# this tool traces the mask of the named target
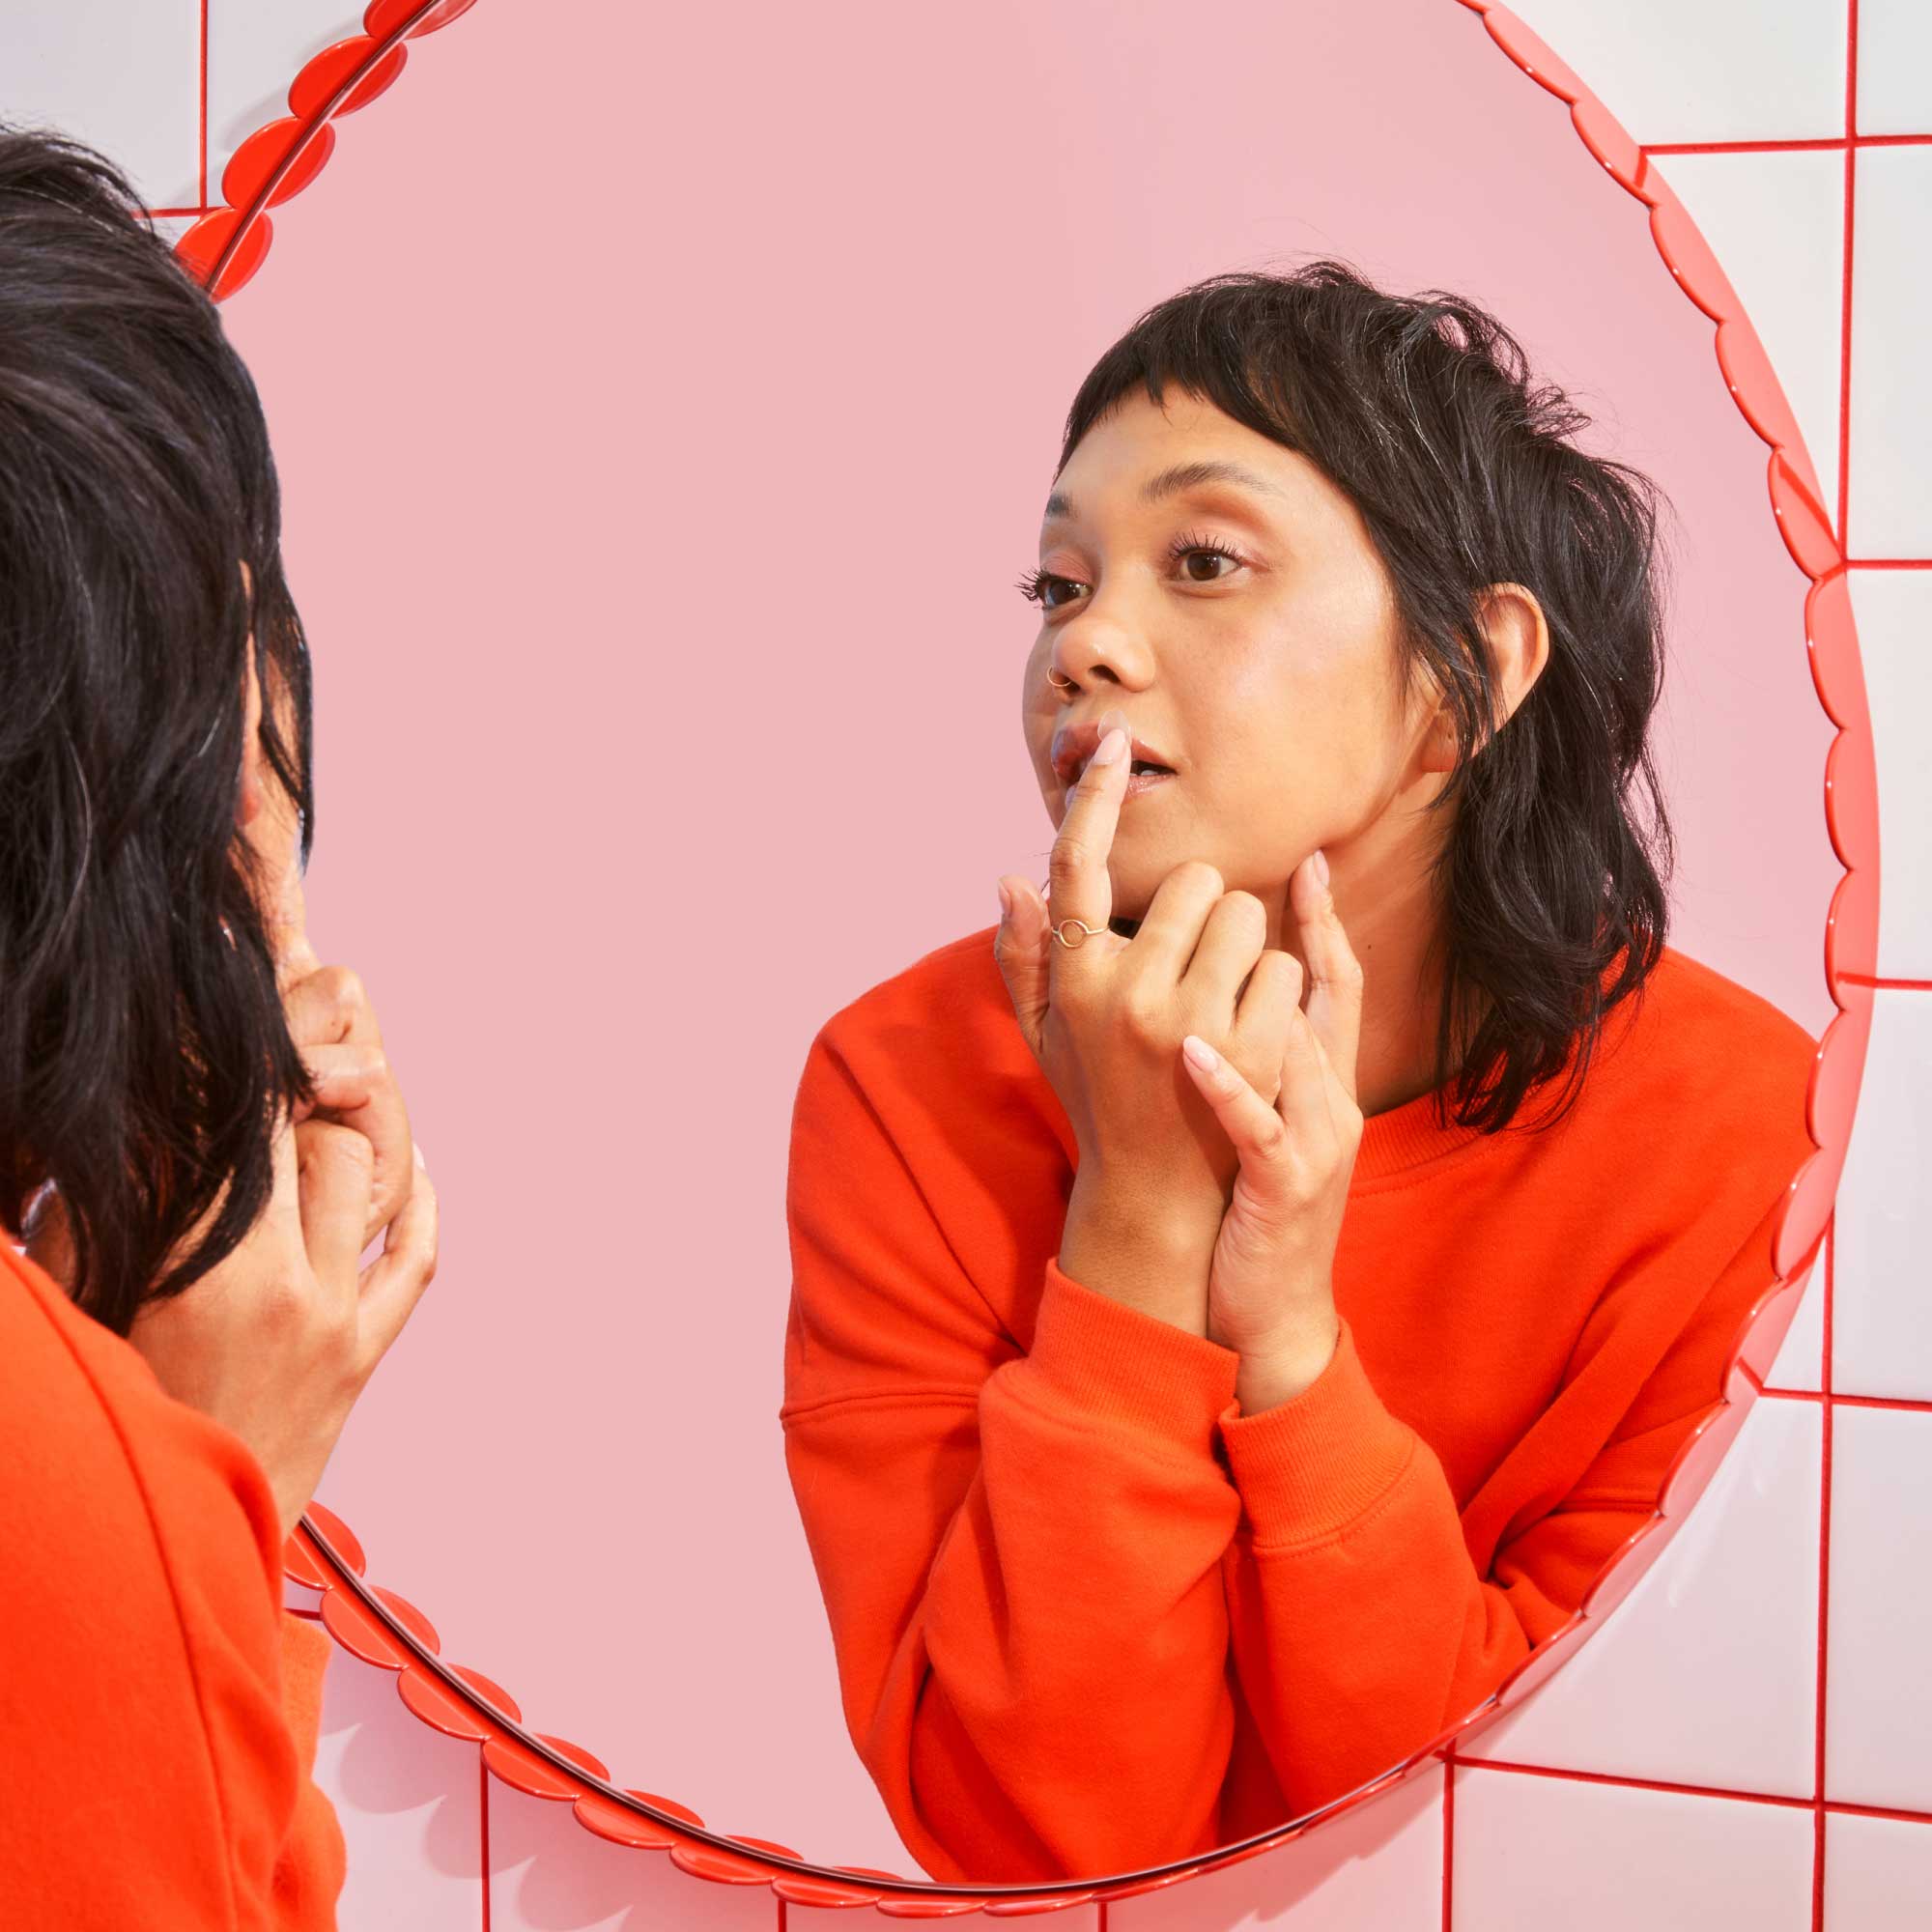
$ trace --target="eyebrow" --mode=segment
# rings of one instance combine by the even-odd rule
[[[1167,497],[1213,483],[1230,483],[1287,501],[1287,493],[1259,473],[1234,462],[1219,459],[1195,461],[1172,466],[1150,477],[1139,492],[1142,503],[1153,503]],[[1043,522],[1074,518],[1075,512],[1069,497],[1056,490],[1046,501]]]

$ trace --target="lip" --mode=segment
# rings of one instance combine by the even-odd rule
[[[1051,752],[1052,766],[1064,785],[1071,788],[1097,747],[1102,734],[1098,722],[1091,720],[1063,726],[1053,737]],[[1158,763],[1178,772],[1173,759],[1161,749],[1136,736],[1130,738],[1129,759]]]

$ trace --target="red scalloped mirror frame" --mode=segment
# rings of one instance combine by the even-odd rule
[[[479,1746],[488,1771],[510,1787],[571,1805],[583,1829],[620,1845],[662,1853],[692,1878],[732,1886],[766,1885],[781,1899],[811,1907],[871,1907],[887,1917],[1029,1916],[1158,1889],[1271,1851],[1414,1775],[1522,1699],[1628,1595],[1706,1487],[1765,1380],[1827,1231],[1851,1131],[1870,1031],[1879,903],[1877,784],[1866,698],[1843,556],[1793,414],[1740,299],[1676,196],[1607,110],[1515,14],[1488,0],[1455,0],[1478,15],[1495,43],[1522,72],[1567,107],[1577,136],[1614,183],[1645,210],[1656,248],[1683,294],[1716,325],[1716,358],[1736,407],[1768,448],[1767,494],[1785,547],[1808,581],[1803,619],[1816,696],[1836,730],[1826,758],[1824,800],[1830,839],[1844,871],[1827,912],[1822,961],[1835,1012],[1815,1057],[1806,1098],[1806,1124],[1816,1150],[1789,1183],[1773,1247],[1776,1276],[1734,1337],[1718,1406],[1677,1455],[1651,1519],[1602,1570],[1572,1621],[1536,1648],[1485,1703],[1381,1776],[1319,1811],[1201,1859],[1094,1881],[1009,1888],[940,1885],[868,1870],[817,1866],[783,1845],[719,1833],[670,1798],[614,1786],[601,1762],[579,1746],[528,1730],[512,1697],[480,1672],[441,1661],[436,1629],[412,1604],[364,1578],[365,1559],[353,1531],[317,1504],[285,1548],[285,1572],[338,1644],[368,1664],[395,1671],[402,1703],[425,1725]],[[410,43],[457,20],[475,0],[371,0],[360,34],[328,46],[305,64],[289,89],[289,114],[264,125],[236,151],[219,183],[222,203],[183,234],[174,251],[219,302],[258,273],[273,239],[269,213],[317,178],[333,151],[336,122],[385,93],[406,68]]]

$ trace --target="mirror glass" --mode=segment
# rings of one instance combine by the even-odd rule
[[[991,959],[996,880],[1039,882],[1060,810],[1041,724],[1097,718],[1110,702],[1177,739],[1182,787],[1231,742],[1249,762],[1188,815],[1156,790],[1118,877],[1144,907],[1152,886],[1207,840],[1292,854],[1322,841],[1369,977],[1400,951],[1389,872],[1368,863],[1385,753],[1280,709],[1289,695],[1367,704],[1360,533],[1309,460],[1215,415],[1138,411],[1076,453],[1083,522],[1053,541],[1054,568],[1104,596],[1074,623],[1015,593],[1043,554],[1041,521],[1074,394],[1138,315],[1205,276],[1351,263],[1384,291],[1451,290],[1499,318],[1589,420],[1580,448],[1653,478],[1665,500],[1662,694],[1649,743],[1678,846],[1668,886],[1671,998],[1653,1015],[1702,1082],[1626,1114],[1614,1181],[1514,1152],[1450,1238],[1435,1168],[1402,1180],[1405,1162],[1463,1156],[1414,1107],[1370,1124],[1342,1224],[1334,1289],[1360,1347],[1347,1425],[1357,1462],[1345,1481],[1315,1432],[1250,1436],[1304,1492],[1277,1543],[1313,1539],[1399,1483],[1419,1541],[1376,1548],[1386,1574],[1321,1572],[1305,1615],[1339,1629],[1399,1599],[1415,1574],[1449,1574],[1458,1512],[1406,1470],[1441,1441],[1440,1479],[1465,1507],[1533,1428],[1620,1290],[1665,1297],[1718,1277],[1797,1168],[1804,1065],[1828,1020],[1819,916],[1838,876],[1818,801],[1830,729],[1804,670],[1802,581],[1766,500],[1765,450],[1725,394],[1709,325],[1671,284],[1639,211],[1582,148],[1561,107],[1447,3],[1364,0],[1349,9],[986,2],[961,14],[841,0],[812,11],[479,8],[422,45],[391,95],[345,126],[324,177],[277,214],[262,272],[225,306],[262,391],[285,489],[286,554],[316,662],[317,829],[309,929],[365,980],[441,1199],[442,1255],[436,1287],[367,1390],[320,1492],[370,1551],[371,1575],[421,1605],[463,1662],[515,1693],[532,1726],[594,1749],[621,1784],[675,1795],[714,1826],[801,1848],[813,1860],[947,1876],[930,1846],[895,1828],[842,1709],[826,1595],[781,1428],[795,1229],[786,1212],[795,1103],[826,1023],[838,1015],[864,1065],[817,1059],[813,1117],[858,1138],[814,1149],[815,1250],[872,1269],[866,1293],[935,1327],[931,1361],[854,1314],[883,1380],[822,1385],[868,1426],[828,1441],[815,1480],[840,1526],[833,1595],[864,1603],[881,1723],[916,1729],[956,1817],[972,1811],[970,1757],[1009,1747],[1085,1766],[1046,1794],[990,1777],[972,1843],[1038,1877],[1059,1845],[1108,1844],[1107,1868],[1160,1861],[1092,1821],[1206,1761],[1247,1764],[1230,1824],[1264,1826],[1269,1742],[1233,1720],[1227,1662],[1124,1633],[1130,1666],[1091,1675],[1068,1658],[1102,1631],[1133,1561],[1100,1527],[1044,1581],[955,1567],[955,1647],[923,1667],[867,1557],[902,1562],[907,1521],[923,1510],[935,1558],[970,1479],[980,1399],[960,1350],[991,1347],[981,1373],[1025,1353],[1076,1168]],[[1146,561],[1179,533],[1277,545],[1271,618],[1214,617]],[[1320,1732],[1324,1764],[1392,1764],[1425,1740],[1264,1655],[1259,1692]],[[1157,462],[1240,453],[1291,490],[1260,532],[1206,498],[1130,507]],[[1140,1314],[1081,1284],[1060,1395],[1078,1407],[1099,1338],[1145,1343]],[[1001,1474],[1012,1537],[1074,1520],[1052,1457]],[[1159,1453],[1138,1505],[1186,1534],[1211,1585],[1217,1530],[1193,1519],[1202,1466],[1163,1495]],[[1134,1401],[1216,1394],[1202,1337],[1157,1357]],[[1780,1043],[1775,1068],[1685,1046],[1687,1012]],[[1496,1544],[1548,1511],[1581,1472],[1553,1457],[1522,1520],[1460,1526]],[[1282,817],[1245,846],[1225,843],[1279,751]],[[1677,1286],[1645,1289],[1646,1229],[1669,1224]],[[1082,690],[1041,701],[1049,661]],[[1379,1092],[1401,1092],[1400,1055],[1381,1052]]]

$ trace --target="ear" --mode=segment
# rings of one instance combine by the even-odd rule
[[[1547,665],[1549,650],[1548,624],[1539,601],[1527,587],[1514,582],[1488,585],[1477,594],[1476,607],[1485,642],[1495,704],[1502,714],[1494,728],[1499,730],[1529,692]],[[1432,715],[1422,749],[1421,767],[1425,772],[1450,772],[1456,765],[1455,715],[1445,699]]]
[[[1497,728],[1512,716],[1545,669],[1549,654],[1549,635],[1546,615],[1535,594],[1519,582],[1505,582],[1489,585],[1478,594],[1477,608],[1489,656],[1492,677],[1501,717]]]

